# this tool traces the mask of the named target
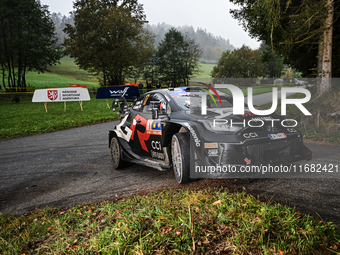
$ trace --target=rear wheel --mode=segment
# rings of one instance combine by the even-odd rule
[[[124,167],[128,165],[128,162],[125,161],[121,159],[121,153],[122,155],[121,146],[117,137],[113,137],[111,140],[110,147],[110,155],[113,165],[113,166],[115,169],[119,169]]]
[[[189,138],[187,133],[178,133],[172,136],[171,149],[172,161],[175,177],[177,182],[181,184],[182,184],[186,183],[190,181],[190,151]]]

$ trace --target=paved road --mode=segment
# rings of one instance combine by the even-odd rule
[[[162,172],[149,168],[136,165],[120,171],[112,170],[108,147],[107,132],[115,123],[107,123],[44,134],[4,141],[0,141],[0,212],[4,214],[9,213],[24,213],[35,208],[42,208],[48,205],[55,207],[67,207],[72,205],[99,201],[105,199],[132,194],[137,191],[165,187],[177,188],[181,186],[175,182],[172,172]],[[340,183],[339,174],[319,175],[312,179],[305,178],[299,179],[249,179],[248,181],[240,180],[235,181],[236,188],[245,188],[250,192],[256,195],[270,197],[274,200],[294,206],[306,213],[340,224]],[[306,143],[313,152],[313,160],[307,163],[331,164],[340,165],[340,146]],[[204,180],[193,183],[199,187]],[[312,177],[308,173],[301,177]]]
[[[149,168],[135,166],[119,171],[113,171],[109,154],[107,135],[109,129],[113,127],[117,122],[107,123],[20,138],[0,142],[0,213],[23,213],[36,207],[45,207],[48,203],[52,206],[63,207],[86,202],[96,202],[107,198],[131,194],[136,191],[162,186],[165,181],[169,181],[175,185],[174,178],[170,172],[162,172]]]

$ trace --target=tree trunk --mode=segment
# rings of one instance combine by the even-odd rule
[[[327,2],[327,14],[325,22],[325,26],[323,42],[322,66],[322,74],[321,83],[319,86],[319,94],[321,94],[331,89],[332,66],[332,45],[333,27],[334,5],[334,0],[326,0]]]

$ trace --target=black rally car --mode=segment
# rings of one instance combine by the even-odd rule
[[[282,126],[283,117],[275,114],[264,116],[257,116],[251,113],[245,105],[245,115],[234,115],[232,110],[233,100],[232,96],[217,90],[218,96],[208,89],[189,87],[175,88],[155,90],[147,93],[135,100],[130,106],[124,97],[115,99],[113,103],[114,112],[119,106],[117,113],[121,114],[121,121],[114,129],[109,131],[109,139],[110,155],[115,169],[125,167],[132,163],[136,163],[161,170],[168,170],[173,168],[177,182],[184,183],[190,181],[190,170],[198,164],[209,166],[223,165],[227,164],[240,165],[271,163],[292,162],[311,159],[312,155],[311,151],[303,144],[302,135],[297,129],[286,124]],[[202,116],[202,97],[205,93],[206,114]],[[250,121],[260,122],[256,127],[247,125]],[[230,125],[233,121],[234,125]]]

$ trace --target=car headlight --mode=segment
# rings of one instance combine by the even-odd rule
[[[231,125],[229,122],[225,121],[226,122],[222,121],[207,120],[203,120],[205,121],[201,121],[204,125],[206,129],[212,132],[219,133],[235,133],[243,128],[242,126],[234,125],[236,124]]]

